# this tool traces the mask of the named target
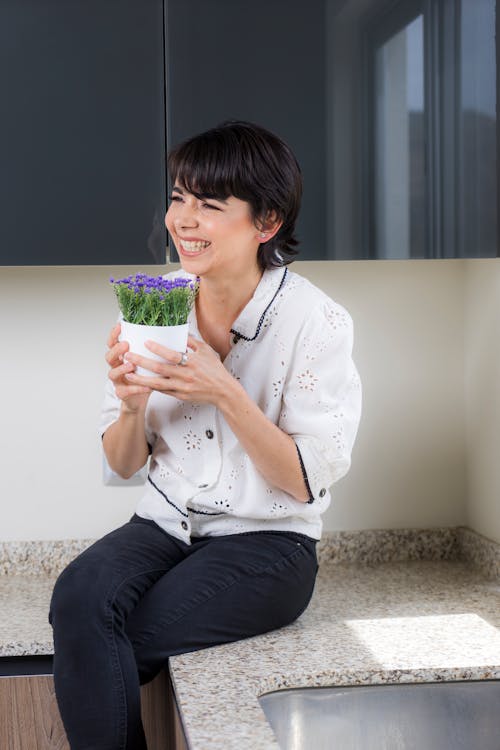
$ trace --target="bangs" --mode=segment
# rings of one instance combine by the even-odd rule
[[[255,202],[255,193],[252,189],[252,178],[255,165],[252,165],[251,155],[234,133],[221,133],[217,128],[180,145],[168,155],[168,169],[172,184],[176,183],[182,188],[199,199],[209,198],[226,200],[230,195],[245,201]]]

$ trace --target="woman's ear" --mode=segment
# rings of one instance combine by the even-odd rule
[[[267,242],[276,235],[282,225],[282,220],[279,220],[275,211],[269,211],[264,221],[259,221],[257,226],[259,242],[262,243]]]

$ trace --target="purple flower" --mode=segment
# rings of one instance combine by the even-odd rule
[[[195,299],[198,289],[199,279],[195,280],[184,278],[165,279],[161,276],[151,276],[141,273],[118,279],[110,278],[124,319],[133,323],[149,325],[177,325],[184,324]]]

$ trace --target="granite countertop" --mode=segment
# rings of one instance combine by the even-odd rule
[[[471,570],[467,562],[444,562],[385,563],[374,567],[356,564],[325,565],[321,568],[312,602],[304,614],[293,624],[282,630],[237,643],[171,658],[170,667],[187,737],[192,750],[215,750],[223,745],[228,750],[270,750],[279,747],[258,702],[258,696],[274,690],[295,687],[500,678],[500,585]]]
[[[387,562],[369,563],[375,555],[363,556],[359,538],[355,540],[362,563],[341,561],[354,557],[347,552],[339,556],[339,545],[322,547],[322,561],[313,598],[306,612],[291,626],[255,638],[171,658],[170,669],[184,726],[191,750],[211,750],[223,746],[228,750],[276,750],[278,745],[257,700],[260,695],[274,690],[293,687],[473,679],[500,679],[500,580],[461,556],[446,535],[422,545],[422,534],[407,537],[407,550],[420,550],[418,554],[402,554],[385,533],[385,549],[394,549]],[[55,572],[14,574],[11,570],[0,578],[0,656],[52,654],[52,639],[47,613]],[[372,537],[373,548],[379,550],[381,539]],[[494,565],[498,566],[498,552],[496,548]],[[473,538],[468,547],[478,546]]]

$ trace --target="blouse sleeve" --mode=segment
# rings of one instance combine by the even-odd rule
[[[103,436],[109,426],[119,418],[121,405],[120,399],[116,395],[114,386],[111,380],[108,378],[106,382],[103,401],[100,418],[99,427],[100,436]]]
[[[279,426],[294,439],[309,495],[310,503],[325,496],[330,486],[348,472],[351,461],[351,453],[359,423],[361,411],[361,386],[359,376],[352,358],[353,328],[352,319],[344,308],[330,300],[326,300],[311,311],[297,339],[295,352],[285,386]]]

